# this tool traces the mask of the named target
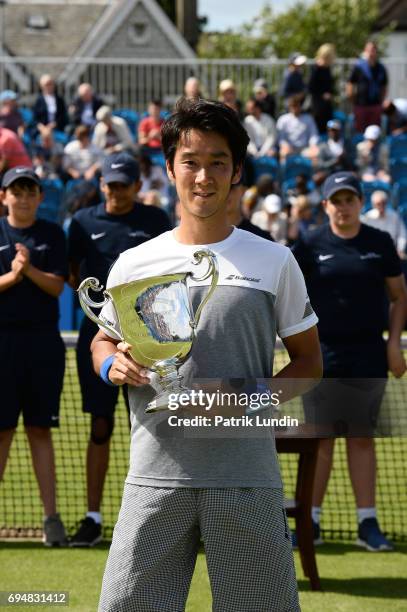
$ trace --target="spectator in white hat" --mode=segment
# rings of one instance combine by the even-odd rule
[[[262,209],[253,214],[251,220],[253,224],[266,231],[269,232],[273,239],[281,244],[287,244],[288,219],[286,213],[282,212],[282,205],[281,198],[275,194],[269,194],[264,200]]]
[[[388,154],[387,147],[381,143],[381,128],[377,125],[369,125],[364,132],[364,140],[357,144],[356,164],[361,177],[363,181],[381,180],[385,182],[390,182],[390,176],[388,172]]]

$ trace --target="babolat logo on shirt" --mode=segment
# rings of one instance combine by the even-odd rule
[[[149,234],[141,230],[139,230],[137,231],[129,232],[129,236],[132,237],[147,238],[151,238],[151,234]]]
[[[235,275],[232,274],[228,276],[227,275],[226,280],[239,280],[253,282],[259,282],[262,280],[261,279],[243,276]]]
[[[360,259],[364,260],[367,259],[378,259],[382,258],[382,255],[377,253],[371,252],[368,253],[360,255]]]

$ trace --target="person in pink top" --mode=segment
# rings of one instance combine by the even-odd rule
[[[32,162],[20,138],[12,131],[8,129],[0,127],[0,174],[11,168],[18,166],[22,166],[32,168]]]
[[[161,149],[161,126],[164,120],[160,115],[161,109],[161,102],[157,100],[154,100],[149,103],[148,110],[148,116],[142,119],[139,125],[138,136],[139,144],[144,147],[147,147],[151,149]]]

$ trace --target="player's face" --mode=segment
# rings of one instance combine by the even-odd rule
[[[240,180],[240,169],[234,172],[232,154],[228,144],[224,137],[215,132],[203,132],[193,129],[188,133],[182,135],[177,147],[172,170],[167,162],[167,170],[170,180],[175,181],[177,193],[181,203],[181,218],[183,222],[193,218],[207,219],[217,217],[222,220],[226,218],[226,204],[231,186]]]
[[[140,188],[140,182],[136,182],[129,185],[119,182],[104,183],[102,179],[101,185],[101,189],[105,196],[106,202],[106,209],[109,214],[125,214],[133,209],[136,197],[137,194]]]
[[[360,224],[360,214],[362,207],[362,201],[355,192],[347,190],[340,190],[323,203],[326,214],[327,214],[332,228],[342,230],[357,230]]]
[[[4,205],[7,206],[9,213],[9,220],[11,225],[17,227],[28,227],[33,224],[36,218],[37,210],[42,200],[42,194],[38,185],[33,182],[26,183],[24,186],[18,185],[18,181],[10,185],[6,190],[2,192],[2,200]]]

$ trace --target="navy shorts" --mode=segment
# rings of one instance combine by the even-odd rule
[[[95,372],[93,366],[90,349],[91,342],[96,334],[99,330],[98,326],[85,316],[82,322],[79,334],[77,349],[77,365],[82,397],[82,403],[83,411],[91,413],[94,416],[113,416],[118,399],[119,391],[120,387],[115,387],[107,385]],[[122,387],[127,410],[129,411],[127,393],[127,384]]]
[[[321,341],[324,365],[324,377],[319,385],[303,396],[303,402],[305,421],[309,424],[316,425],[319,435],[324,436],[343,437],[370,437],[375,434],[380,409],[385,391],[387,379],[387,365],[386,346],[382,338],[375,341],[352,345],[339,344],[337,345],[327,344]]]
[[[62,390],[65,365],[65,348],[62,338],[57,330],[30,330],[18,328],[14,329],[0,330],[0,381],[1,395],[0,430],[13,429],[17,426],[19,417],[22,411],[25,426],[50,427],[59,427],[59,403]]]

